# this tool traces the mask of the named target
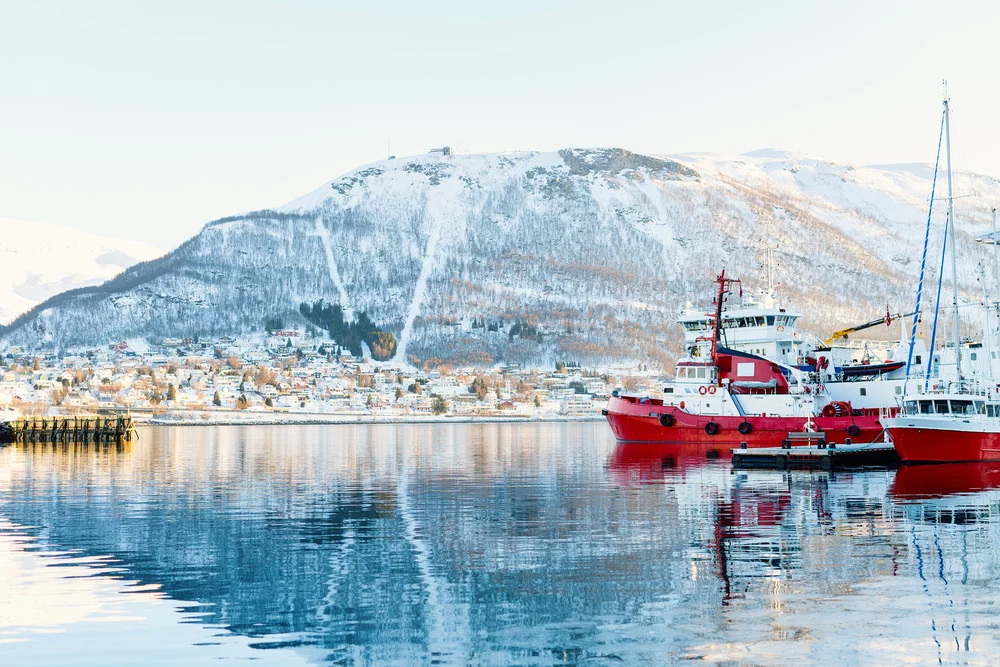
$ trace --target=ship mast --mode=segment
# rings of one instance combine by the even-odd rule
[[[946,149],[947,182],[948,190],[948,213],[950,244],[950,253],[953,289],[953,315],[954,337],[953,342],[955,351],[957,379],[961,387],[962,379],[959,316],[956,247],[955,219],[953,212],[953,193],[952,170],[950,143],[950,113],[949,100],[947,92],[947,82],[944,80],[944,106]]]
[[[713,328],[711,340],[711,357],[714,364],[717,360],[717,350],[722,338],[722,323],[723,305],[725,300],[725,296],[731,292],[731,286],[735,283],[740,283],[740,279],[733,279],[725,277],[725,270],[724,268],[716,280],[718,288],[715,300],[715,312],[711,316],[713,323]],[[742,286],[741,284],[740,295],[742,298]]]
[[[997,231],[997,210],[995,206],[992,209],[992,233],[993,247],[994,267],[996,275],[997,301],[994,302],[994,308],[997,312],[998,320],[998,346],[1000,346],[1000,255],[998,255],[998,243],[999,241]],[[987,329],[990,329],[989,316],[989,309],[987,309]],[[990,370],[992,376],[992,360]]]

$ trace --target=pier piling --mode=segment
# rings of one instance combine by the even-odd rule
[[[121,443],[128,442],[137,437],[134,423],[130,415],[120,415],[116,417],[83,416],[22,417],[10,422],[0,422],[0,444],[89,442],[100,443]]]

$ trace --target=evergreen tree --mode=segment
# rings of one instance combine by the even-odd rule
[[[221,398],[218,391],[215,391],[213,399],[213,405],[219,408],[222,404]]]

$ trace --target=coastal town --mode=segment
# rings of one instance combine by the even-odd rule
[[[15,347],[0,356],[0,403],[23,415],[130,412],[138,421],[272,422],[291,421],[401,421],[450,418],[525,419],[599,418],[609,395],[617,386],[633,391],[655,391],[662,372],[621,365],[598,370],[583,368],[573,362],[556,362],[546,370],[509,364],[486,368],[441,366],[433,369],[401,368],[355,356],[331,341],[298,329],[237,338],[233,337],[121,341],[101,348],[74,350],[62,354],[29,352]]]

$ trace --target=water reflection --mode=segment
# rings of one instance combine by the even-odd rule
[[[115,611],[102,617],[105,643],[85,642],[76,647],[94,665],[114,659],[115,639],[152,618],[142,605],[157,604],[173,610],[147,639],[157,645],[185,645],[185,663],[258,655],[316,662],[568,663],[713,661],[830,663],[985,662],[998,647],[991,614],[998,587],[996,469],[925,475],[919,468],[846,472],[733,470],[724,451],[679,445],[615,445],[604,424],[167,428],[147,432],[130,448],[37,445],[0,450],[0,513],[20,538],[4,543],[0,525],[0,558],[24,558],[46,576],[11,576],[16,594],[58,609],[59,590]],[[58,662],[56,652],[23,620],[0,615],[1,651],[24,661]],[[78,642],[87,618],[61,614],[51,624]],[[77,591],[81,571],[107,588]],[[192,628],[216,638],[211,646],[189,634]],[[73,568],[49,567],[69,557]]]
[[[970,462],[932,465],[914,465],[902,466],[895,479],[891,490],[894,497],[901,499],[942,498],[951,495],[972,493],[1000,487],[1000,463],[995,462],[979,463]]]

